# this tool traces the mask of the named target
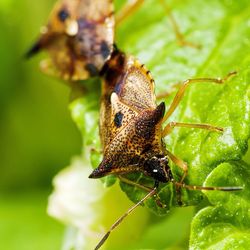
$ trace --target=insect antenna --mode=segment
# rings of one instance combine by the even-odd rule
[[[100,241],[95,248],[95,250],[98,250],[105,242],[113,230],[117,227],[118,227],[121,222],[130,214],[131,214],[134,209],[135,209],[145,201],[156,194],[157,190],[157,186],[155,184],[155,187],[145,196],[138,202],[130,208],[128,209],[126,213],[124,213],[121,217],[117,219],[113,225],[111,226],[109,230],[103,237]]]
[[[29,59],[34,55],[38,53],[41,49],[42,47],[40,42],[38,40],[37,42],[33,44],[33,45],[24,55],[24,59]]]
[[[227,191],[236,191],[243,190],[243,187],[223,187],[217,186],[219,187],[213,186],[200,186],[192,185],[188,185],[184,183],[177,182],[173,182],[177,187],[181,187],[189,190],[210,190]]]

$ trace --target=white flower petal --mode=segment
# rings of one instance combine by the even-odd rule
[[[54,190],[49,198],[48,213],[53,217],[64,223],[68,226],[70,226],[66,242],[64,245],[63,249],[71,249],[74,243],[74,249],[85,249],[86,245],[93,241],[96,243],[96,239],[98,239],[103,231],[93,229],[95,225],[99,225],[101,214],[99,211],[102,211],[102,199],[105,193],[105,189],[100,181],[95,181],[88,178],[89,174],[93,171],[89,162],[83,161],[79,156],[73,159],[71,166],[64,169],[53,180]],[[69,240],[70,235],[74,235],[74,239]]]

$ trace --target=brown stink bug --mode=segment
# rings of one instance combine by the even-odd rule
[[[114,48],[114,26],[119,24],[127,17],[133,13],[143,4],[144,0],[140,0],[128,1],[114,17],[114,5],[112,0],[105,0],[101,1],[91,0],[58,0],[53,9],[50,15],[47,25],[41,28],[41,35],[25,56],[30,57],[42,50],[46,50],[49,54],[49,57],[41,62],[41,70],[45,73],[59,77],[65,80],[69,80],[74,81],[87,79],[93,76],[98,76],[101,70],[110,57]],[[161,0],[162,5],[171,22],[177,39],[179,44],[194,47],[198,46],[187,42],[179,30],[179,28],[169,8],[163,0]]]
[[[114,32],[114,9],[112,0],[93,1],[85,0],[59,0],[54,7],[52,11],[47,25],[41,29],[41,33],[40,37],[30,50],[28,51],[27,56],[29,57],[43,49],[48,51],[50,57],[41,63],[42,70],[46,73],[58,76],[66,80],[82,80],[98,75],[103,66],[110,56],[113,50]]]
[[[147,195],[130,209],[114,223],[110,229],[104,236],[95,249],[99,249],[106,240],[111,232],[120,224],[122,220],[147,199],[153,196],[158,200],[157,204],[162,205],[157,194],[158,184],[172,182],[177,188],[184,188],[194,190],[213,190],[230,191],[241,190],[241,187],[205,187],[201,186],[187,185],[183,182],[187,173],[187,165],[183,160],[179,159],[166,149],[163,138],[169,134],[174,127],[198,128],[221,132],[224,129],[207,124],[191,124],[187,123],[171,122],[164,126],[163,123],[169,118],[176,108],[181,100],[187,87],[192,83],[207,82],[213,82],[219,84],[224,83],[230,76],[235,74],[235,72],[229,73],[224,79],[216,78],[199,78],[186,80],[179,89],[172,103],[165,113],[165,103],[156,104],[156,98],[154,92],[154,81],[149,71],[132,56],[126,56],[122,53],[118,51],[114,51],[110,60],[103,70],[103,79],[100,121],[100,132],[104,156],[102,161],[99,166],[91,173],[90,178],[99,178],[111,174],[117,175],[121,181],[134,185],[147,191]],[[152,178],[155,184],[153,188],[149,188],[127,179],[123,175],[132,172],[139,172]],[[174,180],[169,164],[169,159],[183,170],[183,175],[179,181]]]

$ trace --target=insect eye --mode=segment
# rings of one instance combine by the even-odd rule
[[[69,16],[69,13],[65,10],[61,10],[60,12],[59,10],[58,17],[60,20],[60,21],[64,22]]]

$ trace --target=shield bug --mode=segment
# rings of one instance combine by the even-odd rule
[[[208,124],[193,124],[177,122],[171,122],[166,125],[162,125],[171,115],[177,107],[181,100],[184,94],[186,89],[190,84],[204,82],[211,82],[219,84],[223,83],[231,76],[235,75],[236,72],[229,73],[225,78],[200,78],[187,80],[182,84],[169,108],[165,112],[165,103],[156,104],[156,98],[154,92],[154,81],[149,71],[132,56],[127,56],[116,50],[103,70],[103,79],[100,121],[100,132],[104,155],[102,161],[99,166],[90,174],[89,178],[99,178],[110,174],[114,174],[118,176],[120,180],[143,189],[147,191],[147,195],[132,207],[114,223],[98,244],[95,249],[99,249],[106,240],[111,232],[121,223],[121,221],[146,200],[153,196],[158,200],[157,204],[162,205],[157,194],[159,183],[166,183],[171,182],[175,185],[177,189],[182,188],[193,190],[213,190],[230,191],[241,190],[241,187],[207,187],[191,185],[186,185],[184,182],[188,169],[187,164],[167,150],[164,143],[163,138],[169,134],[174,127],[180,127],[206,129],[212,131],[223,132],[222,128],[213,126]],[[150,188],[126,179],[123,175],[132,172],[139,172],[151,178],[154,182],[154,187]],[[180,180],[174,180],[169,164],[169,160],[172,160],[176,165],[182,169],[183,174]]]
[[[28,52],[26,57],[29,57],[44,49],[48,51],[50,57],[41,63],[42,70],[46,73],[58,76],[66,80],[82,80],[98,75],[103,66],[110,56],[113,50],[114,30],[114,14],[113,1],[109,0],[98,1],[80,0],[59,0],[54,7],[52,11],[47,25],[41,29],[41,34],[38,40]]]
[[[102,68],[109,59],[114,48],[114,26],[122,22],[126,17],[130,15],[135,11],[143,4],[144,0],[128,1],[117,14],[116,19],[114,16],[114,8],[112,0],[97,1],[81,0],[59,0],[55,5],[50,15],[47,25],[41,28],[41,35],[25,56],[30,57],[42,50],[48,50],[49,57],[41,62],[41,68],[43,72],[52,75],[68,80],[74,81],[87,79],[93,76],[98,76]],[[180,44],[195,47],[197,46],[186,41],[181,33],[169,7],[161,0],[162,5],[171,22],[177,39]]]

